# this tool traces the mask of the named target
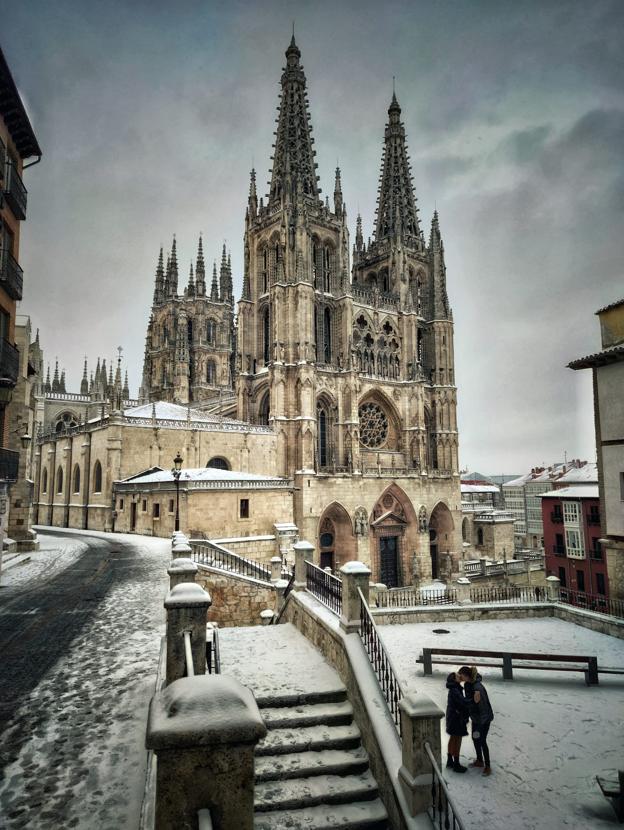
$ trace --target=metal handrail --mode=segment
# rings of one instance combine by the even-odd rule
[[[530,602],[550,602],[548,591],[545,587],[535,586],[536,587],[524,586],[500,586],[502,587],[478,588],[470,588],[470,600],[475,603],[507,603]]]
[[[271,583],[271,569],[260,562],[239,555],[209,540],[195,540],[191,539],[189,543],[192,549],[191,558],[197,563],[250,577],[265,582]]]
[[[195,676],[191,644],[191,634],[190,630],[183,631],[185,655],[186,669],[186,677],[193,677]]]
[[[421,589],[410,587],[390,589],[378,593],[376,604],[378,608],[387,608],[416,607],[438,605],[451,605],[457,603],[457,593],[456,589],[448,589],[437,591],[428,591],[422,592]]]
[[[295,569],[293,565],[292,572],[283,596],[284,601],[282,606],[277,615],[274,614],[271,620],[270,625],[277,625],[280,621],[283,614],[288,603],[288,600],[294,584],[295,580]]]
[[[450,795],[447,785],[439,768],[430,743],[425,740],[424,747],[432,766],[432,785],[431,789],[432,803],[429,809],[429,814],[433,824],[442,830],[466,830],[465,826],[459,816],[457,807]]]
[[[404,695],[398,679],[398,675],[389,656],[386,652],[382,642],[378,635],[377,628],[361,590],[357,588],[360,600],[360,636],[380,686],[399,735],[402,736],[399,702]]]
[[[624,601],[598,594],[591,594],[567,588],[561,587],[559,592],[560,602],[569,605],[602,614],[619,618],[624,618]]]
[[[342,611],[342,581],[338,578],[320,568],[313,563],[306,560],[306,588],[311,593],[320,601],[336,614],[340,615]]]

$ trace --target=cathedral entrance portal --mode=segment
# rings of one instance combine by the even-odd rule
[[[437,532],[433,529],[429,529],[430,545],[431,569],[433,579],[439,579],[438,547],[437,542]]]
[[[319,525],[318,537],[319,547],[319,564],[321,568],[329,567],[334,571],[338,570],[343,564],[356,558],[356,542],[352,522],[345,508],[337,502],[332,502],[323,513]]]
[[[454,546],[454,522],[448,506],[442,502],[438,502],[431,514],[429,524],[430,552],[433,578],[449,579],[453,568],[452,557]]]
[[[398,536],[386,536],[380,538],[379,542],[380,554],[380,568],[381,582],[389,588],[398,587],[399,583],[398,550]]]

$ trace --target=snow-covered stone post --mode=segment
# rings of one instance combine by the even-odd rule
[[[198,571],[198,565],[190,559],[182,557],[173,560],[167,571],[170,578],[170,589],[172,589],[182,582],[190,583],[194,583],[196,579],[196,575]]]
[[[221,830],[253,830],[254,774],[254,748],[267,731],[251,691],[232,678],[221,675],[177,679],[163,691],[155,695],[150,704],[146,741],[147,748],[154,751],[157,757],[155,830],[197,827],[197,812],[202,809],[209,810],[215,827]]]
[[[546,577],[546,581],[548,586],[548,597],[550,601],[556,602],[560,602],[560,579],[553,575]]]
[[[480,567],[480,573],[483,577],[487,575],[487,568],[488,560],[484,558],[479,559]]]
[[[305,540],[302,540],[295,543],[293,546],[295,553],[295,580],[293,586],[293,590],[297,591],[306,590],[307,582],[305,560],[313,561],[314,547],[311,543]]]
[[[186,542],[176,541],[172,547],[172,555],[173,559],[181,557],[189,558],[192,553],[192,549],[190,545]]]
[[[166,683],[169,684],[185,675],[186,662],[185,653],[184,632],[189,631],[191,635],[191,645],[194,673],[198,675],[205,674],[206,668],[206,615],[211,603],[210,595],[198,584],[185,582],[177,585],[169,592],[164,604],[167,614],[167,627],[166,642],[167,646],[166,663]]]
[[[388,589],[386,585],[382,583],[378,583],[376,586],[376,591],[377,601],[378,607],[388,607]]]
[[[275,583],[281,580],[281,576],[282,560],[280,556],[275,556],[270,559],[271,573],[271,582]]]
[[[286,580],[281,579],[274,583],[275,593],[275,613],[279,614],[286,601],[285,596],[285,591],[288,586],[289,582]]]
[[[431,779],[432,767],[424,745],[427,741],[430,745],[433,754],[439,765],[441,756],[440,721],[445,713],[429,698],[423,694],[409,695],[402,698],[399,703],[402,735],[402,765],[399,771],[399,776],[412,816],[426,812],[431,800]]]
[[[459,577],[456,582],[456,588],[458,603],[461,605],[471,604],[471,600],[470,596],[471,582],[467,577]]]
[[[358,589],[360,589],[367,603],[369,596],[369,583],[371,571],[365,564],[355,561],[345,563],[340,569],[342,577],[342,610],[340,618],[340,627],[348,633],[360,631],[361,602]]]

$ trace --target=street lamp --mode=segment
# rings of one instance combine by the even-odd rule
[[[176,501],[175,524],[175,531],[179,531],[180,527],[179,514],[179,480],[180,478],[183,460],[179,452],[178,452],[173,462],[174,466],[171,472],[175,480],[176,492]]]

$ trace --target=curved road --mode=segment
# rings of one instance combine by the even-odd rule
[[[168,540],[134,536],[69,532],[40,535],[48,549],[58,547],[59,554],[47,572],[43,568],[27,586],[11,585],[0,588],[0,827],[5,828],[112,830],[138,827],[146,768],[144,735],[147,707],[153,690],[164,623],[163,600],[168,584],[166,569],[171,558]]]

